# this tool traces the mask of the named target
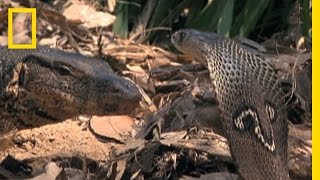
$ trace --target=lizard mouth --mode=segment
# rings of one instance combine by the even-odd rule
[[[104,108],[107,113],[109,114],[113,114],[117,112],[118,112],[119,107],[117,105],[113,104],[112,104],[106,103],[108,104],[105,104]]]
[[[121,104],[113,103],[106,103],[104,106],[104,110],[103,115],[107,114],[110,115],[123,115],[132,113],[139,105],[139,102],[124,101],[120,101],[122,102]]]

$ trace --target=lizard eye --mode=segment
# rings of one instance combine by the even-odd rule
[[[58,70],[60,74],[60,75],[65,76],[70,75],[70,69],[68,67],[64,66],[60,66],[59,65]]]

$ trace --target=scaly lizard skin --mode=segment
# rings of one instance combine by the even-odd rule
[[[178,31],[172,35],[171,39],[176,48],[184,53],[192,56],[201,61],[205,61],[208,67],[212,81],[214,85],[221,112],[222,122],[232,155],[237,165],[241,177],[247,180],[285,180],[289,179],[287,163],[287,146],[288,126],[284,116],[285,114],[285,105],[276,74],[271,66],[261,57],[252,53],[234,41],[214,33],[207,33],[189,29]]]
[[[20,129],[30,127],[35,127],[64,120],[70,118],[83,114],[90,115],[106,115],[127,114],[137,107],[142,97],[137,87],[132,83],[115,74],[107,63],[101,60],[82,56],[78,54],[72,53],[42,47],[35,50],[9,50],[5,48],[0,48],[0,132],[0,137],[10,132],[14,129]]]

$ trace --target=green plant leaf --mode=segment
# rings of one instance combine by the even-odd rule
[[[117,34],[121,37],[123,38],[127,38],[128,34],[128,4],[119,3],[117,0],[116,10],[115,8],[115,14],[117,18],[113,25],[113,32]]]
[[[235,19],[232,29],[231,35],[247,36],[254,28],[258,21],[261,17],[265,11],[269,4],[271,0],[258,0],[260,1],[252,0],[247,0],[245,4],[241,9],[241,11]]]
[[[301,19],[300,17],[302,24],[301,23],[302,33],[304,36],[311,37],[311,12],[310,5],[311,1],[309,0],[300,0],[300,4],[302,8],[301,15]]]
[[[222,34],[229,37],[231,28],[232,26],[233,14],[234,4],[234,0],[227,0],[225,4],[224,5],[223,10],[218,22],[217,27],[217,33]]]

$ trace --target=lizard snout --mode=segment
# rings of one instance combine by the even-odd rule
[[[98,101],[102,101],[103,102],[97,104],[105,104],[104,109],[107,113],[114,114],[128,114],[130,113],[139,106],[139,102],[141,101],[142,97],[142,96],[137,86],[132,82],[121,77],[115,76],[112,80],[107,83],[108,85],[106,89],[104,89],[104,97],[100,97],[103,99],[98,99]]]

